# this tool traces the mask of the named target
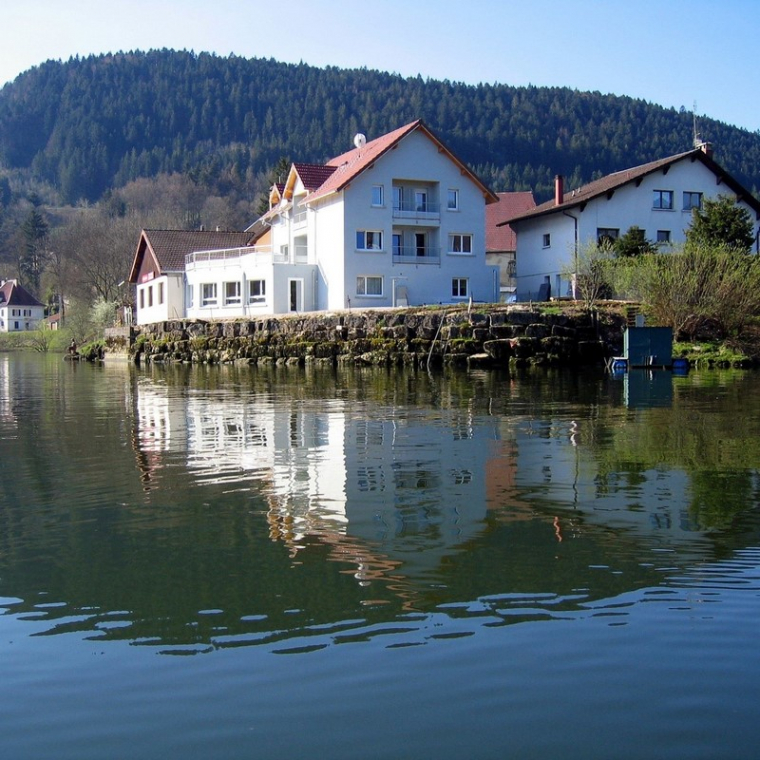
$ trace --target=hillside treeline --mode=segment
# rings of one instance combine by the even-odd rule
[[[558,88],[459,83],[411,78],[368,70],[323,69],[268,60],[160,50],[100,55],[43,64],[24,73],[0,91],[0,161],[6,170],[15,170],[56,190],[59,203],[97,202],[106,192],[140,178],[179,172],[213,195],[236,194],[251,201],[261,191],[268,172],[282,156],[317,163],[350,148],[353,134],[363,131],[370,139],[420,117],[496,191],[533,189],[539,200],[549,196],[554,174],[564,173],[569,188],[607,173],[691,148],[693,133],[692,115],[684,110],[668,109],[636,99]],[[710,119],[700,119],[701,134],[714,144],[717,160],[755,193],[760,175],[760,136]]]

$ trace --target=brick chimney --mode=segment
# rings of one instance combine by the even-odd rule
[[[698,146],[709,158],[713,158],[713,148],[711,143],[704,141]]]
[[[564,184],[562,175],[555,175],[555,205],[558,206],[562,204],[564,195]]]

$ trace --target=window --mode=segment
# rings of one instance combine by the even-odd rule
[[[201,307],[217,305],[217,283],[205,283],[201,285]]]
[[[426,212],[428,209],[428,205],[427,190],[415,190],[415,210],[419,212]]]
[[[673,210],[673,191],[663,190],[653,190],[653,208],[663,210]]]
[[[458,189],[449,189],[447,196],[447,210],[459,210],[459,193]]]
[[[394,210],[399,211],[403,209],[403,188],[398,186],[393,186],[393,204]]]
[[[148,307],[152,307],[153,305],[153,287],[149,285],[148,290]]]
[[[139,292],[139,305],[140,309],[144,309],[145,307],[145,291],[146,290],[142,289]]]
[[[384,200],[383,185],[373,185],[371,193],[371,206],[384,206]]]
[[[383,248],[382,231],[369,231],[361,230],[356,232],[356,246],[357,250],[374,250],[381,251]]]
[[[468,234],[457,234],[449,234],[449,252],[453,253],[468,254],[472,254],[472,235]]]
[[[619,238],[619,228],[597,228],[597,245],[601,247],[605,245],[609,245]]]
[[[543,248],[547,248],[550,247],[551,243],[551,237],[549,233],[544,233],[543,236],[542,244]]]
[[[398,233],[393,233],[392,238],[392,252],[394,256],[401,256],[403,252],[402,234]]]
[[[265,301],[266,295],[266,285],[265,280],[251,280],[249,283],[249,303],[256,303]]]
[[[224,282],[224,304],[227,306],[241,304],[241,285],[239,281]]]
[[[357,285],[356,294],[359,296],[383,296],[383,278],[380,276],[357,276]]]
[[[164,303],[164,283],[162,282],[158,284],[158,304],[160,305]]]
[[[188,309],[193,308],[194,304],[194,286],[188,282],[186,285],[186,301]]]
[[[468,278],[452,278],[452,297],[457,298],[466,298],[468,295]]]
[[[656,242],[664,244],[670,243],[671,238],[670,235],[671,235],[670,230],[657,230],[656,237]]]
[[[698,192],[683,191],[683,211],[690,211],[693,209],[702,209],[702,193]]]

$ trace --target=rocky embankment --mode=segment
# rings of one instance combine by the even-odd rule
[[[606,358],[621,353],[625,316],[611,311],[587,312],[549,307],[482,305],[476,308],[454,307],[363,310],[221,321],[177,320],[148,325],[133,329],[126,350],[134,362],[328,364],[350,363],[383,366],[423,366],[517,367],[533,365],[574,366],[603,363]],[[109,350],[119,351],[114,344]]]

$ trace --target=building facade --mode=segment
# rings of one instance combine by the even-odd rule
[[[516,271],[518,300],[526,300],[573,295],[572,279],[567,273],[573,271],[573,258],[582,246],[596,243],[604,239],[614,239],[636,226],[643,230],[647,239],[667,250],[668,246],[684,242],[685,234],[691,223],[693,209],[702,207],[704,199],[728,195],[749,212],[754,223],[755,240],[760,229],[760,203],[713,160],[709,146],[704,145],[690,151],[609,175],[578,189],[565,192],[561,176],[556,178],[555,197],[532,210],[505,220],[517,233]]]

